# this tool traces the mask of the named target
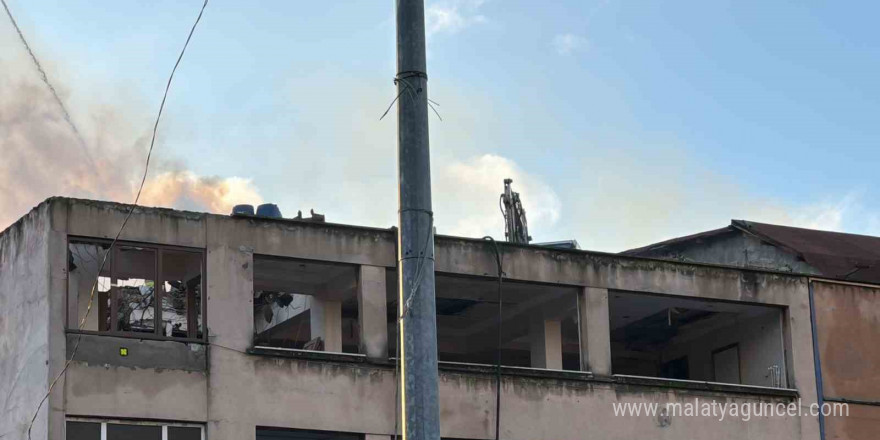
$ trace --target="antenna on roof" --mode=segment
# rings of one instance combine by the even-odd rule
[[[504,192],[501,194],[499,203],[502,214],[505,220],[505,236],[508,242],[514,243],[527,244],[532,240],[528,233],[526,214],[521,202],[519,193],[511,190],[512,179],[508,178],[504,180]]]

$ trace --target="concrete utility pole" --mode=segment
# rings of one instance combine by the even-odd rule
[[[398,132],[399,189],[399,241],[398,246],[399,312],[404,315],[399,324],[402,363],[401,382],[402,432],[405,440],[440,440],[439,424],[437,346],[435,299],[433,216],[431,194],[424,8],[424,0],[396,0],[397,42]]]

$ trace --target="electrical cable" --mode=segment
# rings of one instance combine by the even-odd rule
[[[408,96],[410,97],[412,103],[415,104],[415,101],[413,97],[416,92],[414,92],[412,86],[406,81],[403,79],[412,76],[422,76],[420,75],[410,75],[401,77],[399,73],[393,81],[396,86],[400,82],[404,83],[404,88],[399,92],[379,118],[380,122],[387,115],[393,106],[404,92],[408,92]],[[441,122],[443,121],[442,117],[439,113],[435,106],[439,107],[441,105],[427,97],[427,105],[436,115]]]
[[[406,300],[399,305],[400,309],[396,314],[397,318],[396,322],[397,334],[395,349],[395,417],[394,440],[397,440],[397,434],[399,429],[400,417],[400,390],[401,386],[400,381],[400,360],[401,338],[400,327],[402,320],[406,317],[412,301],[418,290],[423,273],[424,263],[427,258],[426,252],[433,236],[433,215],[429,210],[429,224],[427,237],[419,254],[419,265],[416,270],[416,276],[410,292]]]
[[[0,0],[19,38],[39,73],[42,81],[48,88],[54,99],[61,109],[63,118],[71,129],[84,152],[87,160],[92,169],[96,168],[95,164],[86,144],[80,132],[74,123],[65,105],[61,99],[52,83],[50,82],[46,73],[38,59],[32,50],[17,22],[11,12],[5,0]]]
[[[135,198],[119,229],[103,257],[91,290],[85,314],[80,322],[76,341],[70,356],[62,369],[50,384],[47,392],[38,404],[27,430],[29,440],[31,440],[31,431],[41,408],[50,395],[60,378],[64,376],[76,355],[82,338],[82,330],[93,305],[95,293],[102,272],[107,260],[133,213],[139,200],[148,174],[150,161],[155,142],[158,126],[166,101],[173,77],[179,65],[198,24],[209,1],[205,0],[191,29],[184,45],[168,79],[154,125],[151,140],[146,159],[143,176]]]
[[[496,260],[498,275],[498,305],[497,328],[498,337],[496,359],[496,406],[495,429],[495,440],[500,440],[501,398],[501,372],[502,350],[502,319],[503,297],[503,268],[501,255],[496,242],[492,236],[486,236],[482,238],[491,242],[493,246]]]
[[[433,215],[429,211],[429,222],[428,233],[419,257],[419,266],[417,266],[415,281],[412,286],[409,294],[405,301],[400,317],[401,321],[407,314],[420,284],[421,278],[423,274],[424,262],[427,257],[425,253],[427,252],[427,248],[433,236]]]

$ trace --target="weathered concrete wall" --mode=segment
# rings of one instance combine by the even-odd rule
[[[173,369],[124,367],[112,365],[95,365],[84,362],[75,361],[68,370],[64,393],[65,399],[64,405],[67,415],[95,417],[147,419],[192,422],[204,422],[207,418],[207,374],[203,372],[196,372]],[[61,440],[63,436],[52,437]]]
[[[811,274],[819,274],[817,270],[803,261],[797,259],[795,255],[769,243],[764,242],[754,236],[746,234],[738,230],[734,230],[723,234],[661,247],[640,252],[640,256],[646,257],[667,259],[685,262],[700,262],[778,271]]]
[[[387,230],[285,220],[241,218],[156,208],[137,208],[120,239],[124,240],[202,248],[206,247],[209,233],[214,234],[221,241],[243,246],[258,254],[389,267],[396,267],[395,248],[395,235],[391,230]],[[128,206],[110,203],[59,198],[58,203],[70,203],[70,219],[68,233],[74,236],[113,238],[128,211]]]
[[[509,279],[631,291],[780,305],[791,305],[792,299],[807,294],[806,278],[798,276],[729,268],[693,263],[677,263],[590,252],[560,250],[501,244],[505,274]],[[482,241],[441,237],[436,246],[436,271],[492,277],[496,270],[492,248]]]
[[[394,373],[388,366],[274,358],[247,354],[253,339],[253,253],[394,268],[394,231],[281,221],[267,221],[161,210],[139,209],[123,236],[128,240],[206,248],[207,256],[206,286],[208,342],[208,373],[134,365],[103,365],[96,361],[75,363],[68,376],[64,401],[59,404],[68,414],[198,421],[205,421],[209,439],[253,439],[256,425],[391,434],[394,410]],[[511,279],[586,287],[679,295],[787,306],[787,356],[791,361],[792,385],[799,389],[805,405],[816,401],[806,280],[795,276],[631,258],[605,254],[502,245],[506,272]],[[504,384],[503,425],[505,439],[582,438],[587,433],[601,431],[603,438],[704,438],[706,434],[721,438],[808,438],[818,438],[816,418],[776,418],[746,422],[681,419],[668,424],[649,418],[614,418],[611,402],[689,401],[705,394],[698,392],[589,381],[565,381],[549,378],[507,377]],[[440,386],[443,435],[462,438],[492,438],[495,387],[491,377],[472,373],[443,372]],[[494,275],[496,270],[491,246],[478,240],[438,237],[437,271],[468,275]],[[65,232],[76,236],[113,237],[127,210],[119,205],[71,201]],[[758,398],[717,393],[717,400],[746,401]],[[58,322],[63,322],[63,310],[58,310]],[[64,357],[65,349],[52,355]]]
[[[50,288],[48,242],[51,218],[48,206],[44,204],[36,208],[0,235],[0,434],[15,440],[26,438],[28,426],[39,402],[45,394],[49,384],[49,292]],[[47,438],[48,426],[48,405],[44,405],[35,422],[32,432],[32,440],[43,440]]]
[[[393,435],[395,382],[393,369],[354,364],[344,364],[254,356],[224,350],[217,352],[218,367],[223,371],[212,370],[212,390],[217,382],[222,382],[222,391],[210,393],[212,401],[209,434],[212,439],[254,439],[253,425]],[[567,439],[586,438],[621,439],[644,438],[701,439],[710,433],[713,438],[738,439],[818,438],[802,431],[800,418],[754,418],[746,421],[727,418],[721,422],[712,417],[672,418],[668,424],[652,416],[614,416],[614,403],[651,403],[713,401],[720,403],[773,402],[790,403],[788,398],[741,396],[719,393],[676,391],[659,388],[614,385],[600,382],[514,377],[504,377],[502,397],[502,439]],[[442,437],[451,438],[491,439],[494,435],[495,385],[492,375],[441,371],[439,387]]]
[[[187,371],[203,372],[207,371],[207,346],[199,343],[188,343],[172,341],[149,340],[115,337],[104,335],[89,335],[67,334],[67,357],[72,356],[74,348],[78,341],[79,345],[74,360],[93,365],[108,366],[119,366],[133,368],[171,369]],[[126,355],[119,354],[123,347],[126,351]]]

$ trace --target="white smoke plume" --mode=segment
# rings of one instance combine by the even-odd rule
[[[103,104],[92,104],[69,108],[85,142],[79,142],[50,91],[40,80],[34,69],[20,58],[12,61],[0,58],[0,189],[0,230],[4,229],[45,198],[58,195],[108,200],[127,203],[132,203],[143,172],[151,125],[150,116],[145,112]],[[263,199],[250,180],[234,177],[200,176],[189,170],[162,148],[161,124],[160,134],[149,176],[140,203],[147,206],[159,206],[225,213],[236,203],[258,203]],[[63,82],[55,81],[61,98],[65,97]]]

